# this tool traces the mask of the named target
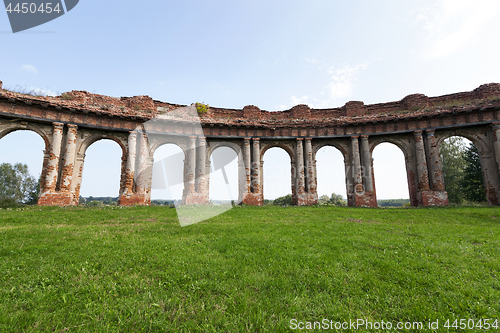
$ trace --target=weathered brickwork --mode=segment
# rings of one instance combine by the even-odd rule
[[[57,97],[43,97],[26,95],[3,90],[0,80],[0,138],[15,130],[32,130],[43,138],[45,144],[39,205],[77,205],[79,199],[86,149],[96,140],[107,139],[115,141],[122,149],[119,205],[149,205],[151,200],[153,152],[164,143],[176,143],[185,153],[183,204],[207,204],[210,178],[210,155],[216,147],[226,146],[234,150],[238,156],[239,184],[239,200],[250,205],[263,205],[263,155],[268,148],[277,147],[285,149],[290,156],[292,201],[298,205],[312,205],[318,203],[315,153],[322,147],[329,145],[338,148],[344,156],[346,187],[349,205],[372,207],[377,206],[376,183],[373,167],[372,151],[381,142],[392,142],[404,152],[411,205],[415,206],[448,205],[448,197],[444,185],[439,146],[445,139],[453,135],[463,136],[471,140],[479,149],[486,194],[489,204],[498,205],[500,196],[500,83],[484,84],[473,91],[433,97],[413,93],[399,101],[367,105],[360,101],[347,102],[343,107],[327,109],[313,109],[303,104],[284,111],[270,112],[251,105],[239,110],[211,107],[198,118],[182,110],[180,105],[156,101],[147,96],[124,97],[118,98],[89,93],[84,91],[72,91]],[[156,133],[166,132],[176,134],[167,141],[149,135],[142,128],[146,122],[150,124],[149,130]],[[168,117],[168,122],[148,122],[159,117]]]

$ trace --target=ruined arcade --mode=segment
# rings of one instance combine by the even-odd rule
[[[298,205],[312,205],[318,203],[315,153],[324,146],[335,146],[344,156],[346,186],[349,206],[377,207],[376,181],[373,168],[372,151],[381,142],[391,142],[404,152],[411,205],[417,206],[448,205],[448,197],[444,187],[439,146],[446,138],[455,135],[466,137],[476,145],[479,151],[486,195],[489,204],[498,206],[500,195],[500,84],[494,83],[482,85],[472,91],[434,97],[417,94],[407,96],[399,101],[368,105],[358,101],[351,101],[341,107],[328,109],[312,109],[305,105],[298,105],[286,111],[268,112],[251,105],[239,110],[209,107],[208,111],[195,116],[179,113],[174,117],[169,117],[184,106],[154,100],[147,96],[113,98],[81,91],[72,91],[57,97],[38,97],[3,90],[0,81],[0,138],[16,130],[30,130],[39,134],[45,142],[39,205],[78,205],[86,149],[93,143],[102,139],[110,139],[118,143],[122,150],[122,156],[119,201],[120,205],[149,205],[151,198],[153,155],[156,149],[164,144],[171,143],[178,145],[184,153],[184,191],[182,201],[187,204],[208,204],[208,187],[210,180],[210,155],[217,147],[225,146],[234,150],[238,158],[238,178],[239,200],[249,205],[263,205],[263,155],[271,147],[281,147],[289,154],[291,163],[291,183],[293,202]],[[160,125],[155,123],[154,119],[168,119]]]

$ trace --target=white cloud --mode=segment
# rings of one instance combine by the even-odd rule
[[[56,96],[59,95],[55,92],[47,89],[43,89],[34,87],[30,87],[32,88],[28,89],[36,95],[47,96]]]
[[[21,70],[28,73],[32,74],[36,74],[38,73],[38,69],[34,66],[30,64],[25,64],[21,66]]]
[[[353,92],[353,84],[357,77],[360,71],[367,68],[367,64],[359,64],[354,66],[350,65],[346,65],[340,68],[336,68],[332,67],[327,70],[331,78],[331,81],[326,88],[327,88],[327,94],[331,101],[337,101],[343,98],[351,96]]]
[[[498,16],[500,12],[500,1],[496,0],[442,0],[433,6],[420,9],[420,13],[416,17],[417,23],[421,24],[427,35],[422,54],[424,58],[434,59],[443,58],[453,54],[467,47],[489,22]]]
[[[316,65],[319,72],[327,75],[326,81],[326,85],[316,93],[310,96],[308,94],[301,97],[291,96],[289,104],[280,105],[280,109],[286,109],[299,104],[306,104],[313,108],[327,108],[340,106],[338,102],[343,102],[342,100],[351,97],[354,91],[355,82],[360,72],[368,67],[368,63],[363,63],[355,65],[348,64],[341,67],[329,66],[315,59],[306,59],[306,61]]]
[[[309,100],[309,98],[308,96],[304,96],[300,97],[292,96],[291,98],[291,102],[295,107],[295,105],[304,104]]]

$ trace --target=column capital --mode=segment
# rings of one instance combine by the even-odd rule
[[[369,136],[367,135],[362,135],[359,137],[363,140],[367,140]]]
[[[259,138],[251,138],[255,141],[259,141],[261,139]]]
[[[64,124],[59,122],[54,122],[52,123],[54,127],[59,128],[63,128]]]
[[[426,130],[426,135],[429,136],[434,136],[435,132],[435,130],[433,129],[430,129]]]
[[[72,124],[67,124],[67,126],[71,129],[77,129],[78,127],[78,125]]]
[[[351,136],[351,140],[354,140],[359,138],[359,136],[357,135],[353,135],[355,136]]]
[[[245,137],[244,140],[248,140],[248,141],[252,139],[249,137]]]
[[[493,125],[492,126],[493,130],[497,130],[500,129],[500,122],[495,122],[491,124]]]
[[[301,138],[296,138],[297,141],[302,141],[305,139]]]
[[[305,138],[306,141],[311,141],[312,139],[310,136],[309,138]]]
[[[416,130],[414,131],[413,132],[414,136],[422,135],[423,130],[422,132],[422,130]]]

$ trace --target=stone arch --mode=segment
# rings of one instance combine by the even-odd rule
[[[169,168],[165,166],[166,169],[165,172],[161,163],[159,164],[160,161],[155,161],[155,155],[160,148],[168,145],[172,145],[179,149],[182,154],[182,161],[180,161],[182,170],[182,177],[181,182],[182,186],[181,201],[184,196],[185,188],[186,187],[185,180],[186,175],[185,174],[186,170],[185,166],[186,156],[186,152],[185,145],[181,144],[177,141],[173,140],[163,140],[153,144],[151,147],[150,152],[152,166],[151,173],[151,195],[153,195],[153,191],[157,190],[161,190],[161,188],[155,188],[156,183],[154,182],[160,181],[164,182],[164,186],[170,181],[168,191],[172,196],[171,200],[177,200],[173,195],[172,190],[172,186],[176,186],[178,184],[171,184],[172,179],[169,179],[170,176],[176,177],[176,166]],[[162,173],[161,178],[156,173],[161,171]],[[154,200],[162,200],[165,198],[158,198]],[[166,172],[167,180],[164,179],[165,173]],[[158,195],[157,191],[154,196]],[[168,173],[173,172],[175,173]]]
[[[121,170],[119,190],[118,196],[123,191],[125,179],[125,173],[124,171],[126,167],[127,154],[126,137],[120,138],[122,137],[111,135],[107,135],[103,133],[97,133],[88,135],[88,132],[82,129],[79,129],[79,135],[82,139],[77,145],[76,153],[75,172],[74,174],[76,181],[72,182],[72,189],[75,193],[75,197],[79,199],[83,175],[83,170],[87,149],[93,144],[98,141],[107,139],[116,142],[119,146],[122,152],[121,163]],[[84,137],[87,133],[88,137]]]
[[[295,180],[294,176],[296,168],[295,163],[295,153],[291,147],[285,143],[281,142],[270,142],[263,144],[260,154],[260,159],[261,163],[260,168],[260,176],[261,192],[264,199],[264,195],[266,187],[266,182],[263,180],[266,174],[264,171],[264,165],[265,167],[264,158],[266,152],[273,148],[279,148],[285,151],[290,158],[289,162],[290,168],[290,188],[293,199],[296,194],[295,187]]]
[[[226,147],[232,149],[236,154],[238,169],[238,202],[242,202],[243,198],[245,194],[246,183],[245,164],[243,158],[243,153],[241,143],[230,141],[215,141],[207,140],[206,159],[206,173],[205,171],[207,185],[208,195],[210,195],[210,182],[211,184],[210,173],[211,169],[210,167],[211,163],[210,159],[214,151],[220,148]]]
[[[313,145],[313,158],[316,159],[317,152],[321,149],[325,147],[331,147],[335,148],[340,151],[345,161],[348,155],[347,150],[343,145],[336,141],[324,141],[316,145]]]
[[[266,151],[272,148],[281,148],[285,150],[288,154],[290,158],[290,160],[292,164],[295,159],[295,153],[291,147],[285,143],[281,142],[271,142],[273,143],[268,143],[262,144],[260,155],[260,160],[263,161],[263,158]]]
[[[454,137],[461,137],[468,140],[477,147],[479,155],[483,179],[483,184],[487,200],[490,205],[497,205],[499,196],[500,189],[498,187],[498,174],[496,171],[496,163],[494,157],[494,153],[491,148],[493,146],[489,143],[491,135],[483,128],[472,128],[470,129],[463,129],[447,130],[436,132],[436,143],[439,150],[443,142],[449,138]]]
[[[108,139],[113,141],[117,143],[120,147],[122,151],[122,158],[126,157],[127,148],[125,143],[118,137],[110,135],[102,134],[93,134],[84,139],[83,140],[80,144],[77,150],[77,154],[79,155],[83,155],[84,156],[88,148],[94,143],[98,141]]]
[[[217,148],[226,147],[227,147],[233,150],[236,154],[239,161],[242,161],[242,152],[241,145],[238,144],[234,142],[222,141],[207,141],[207,147],[206,154],[207,152],[207,157],[208,159]]]
[[[3,127],[3,128],[0,132],[0,139],[1,139],[7,135],[16,131],[22,130],[26,130],[34,132],[40,136],[43,140],[45,145],[45,150],[47,153],[50,149],[50,141],[49,136],[36,126],[34,126],[30,124],[23,125],[23,124],[16,123],[12,123],[1,127]]]
[[[348,190],[346,180],[347,174],[347,164],[349,160],[345,147],[344,147],[336,142],[324,142],[316,146],[313,146],[313,158],[315,181],[317,184],[318,199],[324,195],[330,197],[332,193],[348,198]],[[325,154],[318,154],[323,149],[327,149],[330,148],[336,152]],[[341,158],[336,158],[329,163],[328,161],[323,161],[323,159],[330,159],[337,154],[340,154]],[[342,189],[338,187],[341,179],[342,183]],[[327,188],[329,189],[325,194],[324,190]]]
[[[372,154],[375,148],[382,143],[389,143],[393,144],[399,148],[403,153],[405,157],[405,159],[408,159],[411,155],[412,157],[412,148],[408,145],[411,143],[407,142],[412,140],[406,140],[403,138],[398,138],[387,136],[382,137],[384,138],[379,138],[375,137],[372,141],[370,145],[370,154]]]
[[[172,138],[170,138],[166,140],[151,138],[151,140],[149,144],[149,156],[153,157],[157,149],[167,144],[173,144],[177,146],[181,149],[185,156],[186,156],[186,152],[188,148],[187,138],[184,140],[176,140]]]
[[[377,188],[377,173],[379,177],[379,187],[377,191],[377,196],[383,198],[383,186],[380,186],[380,170],[377,166],[377,161],[373,157],[373,153],[377,147],[378,147],[382,144],[390,144],[394,146],[403,156],[403,160],[407,186],[405,194],[409,196],[410,200],[416,196],[416,194],[411,192],[413,188],[411,182],[413,178],[413,173],[410,161],[410,153],[404,149],[408,148],[405,143],[400,140],[382,139],[375,143],[374,143],[370,150],[370,155],[372,159],[373,185],[376,190]],[[390,197],[384,199],[399,199],[402,197]],[[418,202],[412,200],[412,204],[418,205]],[[385,183],[387,185],[387,179]]]
[[[478,130],[475,131],[463,129],[455,129],[457,130],[440,131],[435,133],[437,147],[439,148],[444,141],[449,138],[455,136],[462,137],[467,139],[473,143],[478,149],[481,154],[490,149],[488,148],[489,144],[485,140],[485,136],[482,137]],[[480,131],[483,132],[485,131]]]

